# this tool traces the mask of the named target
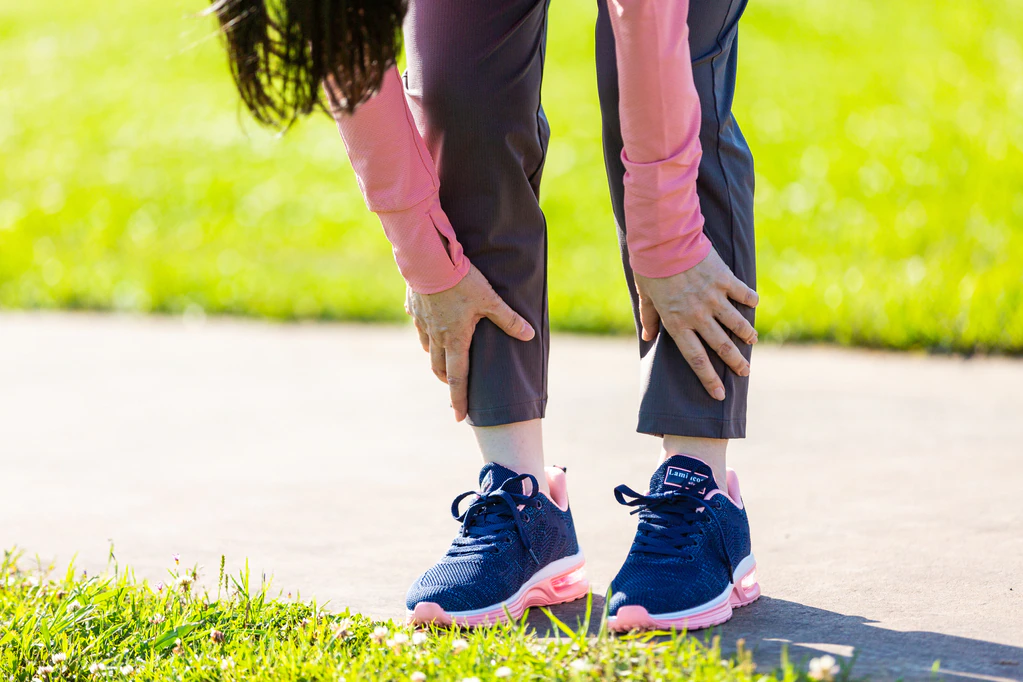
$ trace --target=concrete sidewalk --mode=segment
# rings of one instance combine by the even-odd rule
[[[474,486],[478,461],[469,430],[452,422],[444,386],[435,380],[410,328],[216,321],[190,325],[176,319],[5,314],[0,319],[0,539],[63,565],[74,557],[88,569],[103,568],[111,538],[119,560],[146,577],[161,579],[174,551],[187,563],[199,562],[212,582],[222,553],[234,569],[248,558],[255,574],[273,574],[276,587],[382,617],[400,617],[407,585],[443,551],[457,527],[447,513],[452,496]],[[763,667],[777,664],[783,643],[796,660],[822,651],[858,657],[855,673],[926,680],[936,659],[948,678],[1023,680],[1023,362],[1000,359],[959,359],[825,349],[762,347],[754,353],[748,441],[733,443],[731,462],[741,474],[765,596],[718,630],[728,648],[743,636]],[[603,591],[629,548],[636,518],[615,503],[610,490],[620,482],[642,489],[654,464],[657,441],[634,433],[638,375],[633,341],[554,336],[547,435],[549,461],[567,465],[574,509],[594,586]]]

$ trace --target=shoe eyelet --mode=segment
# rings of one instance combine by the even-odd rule
[[[529,523],[530,519],[529,515],[525,513],[523,513],[522,516],[522,518],[525,523]]]
[[[542,508],[542,504],[540,500],[538,498],[535,503],[535,507],[538,509],[540,509]]]

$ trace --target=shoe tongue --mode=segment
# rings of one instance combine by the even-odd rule
[[[710,467],[702,460],[684,455],[673,455],[660,465],[651,478],[650,487],[650,493],[661,493],[673,491],[687,491],[703,496],[718,487]]]
[[[505,467],[495,463],[488,463],[481,469],[479,479],[480,491],[485,493],[500,487],[505,481],[518,475],[517,473]],[[507,490],[512,493],[523,494],[522,480],[508,486]]]

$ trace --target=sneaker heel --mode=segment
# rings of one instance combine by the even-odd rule
[[[761,595],[761,589],[758,580],[756,564],[745,573],[739,580],[735,582],[732,593],[730,597],[730,602],[733,607],[741,607],[753,602]]]
[[[551,579],[549,583],[550,589],[559,600],[568,601],[578,598],[588,592],[589,588],[589,582],[586,573],[585,564],[577,567],[569,572]]]

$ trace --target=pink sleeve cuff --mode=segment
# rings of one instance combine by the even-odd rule
[[[421,294],[432,294],[446,290],[456,285],[469,272],[470,262],[462,253],[462,248],[446,215],[441,208],[438,196],[435,192],[418,204],[408,209],[397,211],[381,211],[377,213],[387,237],[392,245],[394,256],[403,277],[413,290]]]
[[[672,276],[695,266],[707,256],[712,247],[702,228],[704,223],[695,186],[699,155],[694,162],[685,160],[685,152],[661,161],[643,164],[631,162],[624,151],[622,157],[626,169],[625,182],[625,211],[628,228],[627,237],[632,270],[643,276],[656,278]]]
[[[470,267],[448,218],[440,206],[439,181],[434,163],[411,115],[397,69],[393,68],[385,75],[380,91],[350,115],[337,107],[337,94],[329,79],[324,85],[332,106],[332,111],[368,208],[377,214],[390,241],[399,270],[410,287],[418,293],[429,294],[445,290],[458,283]]]

